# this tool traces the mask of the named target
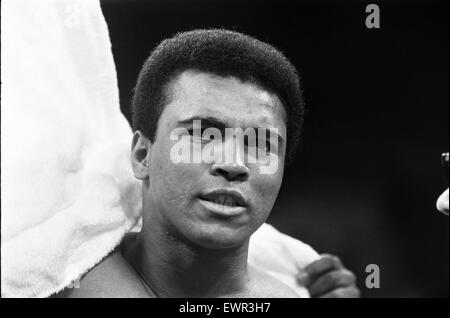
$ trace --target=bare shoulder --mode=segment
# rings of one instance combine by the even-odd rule
[[[297,298],[300,296],[289,287],[280,281],[269,274],[254,267],[250,266],[249,268],[250,278],[250,289],[251,293],[250,297],[261,298]]]
[[[78,285],[71,288],[67,288],[52,297],[75,298],[147,298],[152,296],[142,283],[139,277],[132,267],[123,257],[119,249],[116,249],[88,272],[81,279]]]

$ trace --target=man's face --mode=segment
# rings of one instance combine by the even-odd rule
[[[147,222],[156,222],[164,231],[175,234],[197,245],[207,248],[226,248],[243,244],[265,221],[269,215],[278,194],[282,181],[284,166],[286,131],[283,107],[278,97],[251,83],[245,83],[233,77],[224,78],[206,73],[189,71],[184,72],[170,84],[170,103],[165,107],[159,120],[156,136],[147,153],[149,186],[144,191],[144,227]],[[258,162],[250,163],[242,158],[236,157],[230,162],[175,163],[171,158],[171,150],[177,141],[170,138],[171,133],[178,128],[193,129],[193,118],[201,121],[203,129],[213,126],[220,129],[224,133],[224,128],[276,128],[280,137],[277,153],[272,155],[278,156],[278,169],[272,174],[261,174]],[[190,144],[202,147],[208,142],[198,136],[187,135]],[[234,144],[232,138],[226,138],[224,134],[221,151],[230,151]]]

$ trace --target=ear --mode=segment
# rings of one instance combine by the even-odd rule
[[[131,153],[132,167],[134,175],[137,179],[143,180],[147,180],[149,177],[149,173],[148,169],[149,165],[149,156],[151,148],[151,144],[150,140],[143,135],[140,131],[136,131],[133,136]]]

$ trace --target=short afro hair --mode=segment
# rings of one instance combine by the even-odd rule
[[[139,130],[153,142],[156,134],[158,121],[168,101],[166,87],[176,76],[187,70],[194,70],[209,73],[223,77],[235,77],[244,82],[252,82],[278,96],[282,102],[286,115],[287,140],[286,145],[286,165],[292,164],[300,137],[303,123],[304,111],[304,102],[300,85],[299,77],[295,68],[283,54],[272,46],[249,36],[237,32],[221,29],[211,29],[209,30],[195,30],[176,34],[174,37],[162,41],[153,51],[144,64],[139,75],[132,100],[133,131]]]

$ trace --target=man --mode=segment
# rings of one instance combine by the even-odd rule
[[[132,164],[135,177],[142,181],[143,209],[143,224],[141,232],[126,237],[121,246],[81,279],[79,289],[68,289],[60,295],[76,297],[120,296],[143,297],[298,297],[296,293],[280,281],[247,262],[250,236],[266,221],[274,204],[282,182],[285,165],[292,162],[303,122],[303,103],[298,76],[294,67],[281,53],[269,45],[242,34],[223,30],[199,30],[179,34],[161,43],[153,52],[144,65],[138,79],[133,100],[133,119]],[[354,275],[345,269],[336,257],[326,256],[304,269],[300,282],[309,287],[312,296],[337,297],[351,297],[358,296]],[[275,138],[266,139],[255,133],[256,142],[251,143],[250,136],[241,148],[236,147],[235,136],[229,137],[226,133],[218,140],[204,133],[210,128],[223,133],[229,129],[255,130],[262,129]],[[180,162],[174,159],[174,150],[180,140],[184,140],[182,147],[204,150],[213,142],[214,155],[212,160],[190,160]],[[267,162],[275,164],[276,169],[264,174],[262,169]],[[237,153],[231,160],[219,160],[230,153]],[[174,131],[183,132],[173,139]],[[196,129],[196,123],[200,123],[200,130]]]

